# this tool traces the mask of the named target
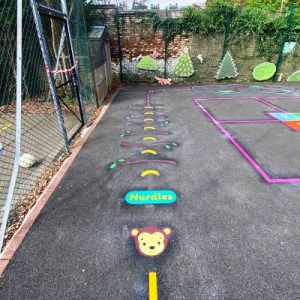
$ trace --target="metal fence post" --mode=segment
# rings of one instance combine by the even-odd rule
[[[89,45],[88,29],[86,20],[84,14],[84,9],[82,1],[79,5],[80,7],[80,17],[81,17],[83,21],[84,27],[85,36],[87,37],[86,41],[88,50],[88,54],[90,58],[92,57],[90,43]],[[92,75],[93,84],[93,88],[95,92],[96,107],[99,108],[100,106],[99,100],[97,95],[96,94],[96,80],[93,68],[92,67],[91,62],[90,67],[90,71]],[[106,80],[107,82],[107,78],[106,76]],[[77,2],[74,3],[78,4]],[[107,87],[108,89],[108,84]]]
[[[120,26],[119,15],[119,11],[118,7],[116,7],[115,14],[115,20],[117,35],[118,53],[120,69],[120,81],[123,82],[123,69],[122,62],[123,58],[122,56],[121,39]]]
[[[168,23],[168,27],[164,33],[164,78],[167,78],[167,68],[168,54],[169,38],[169,25]],[[165,16],[167,20],[168,17],[168,8],[166,7],[165,12]]]
[[[230,27],[232,20],[234,16],[234,13],[232,12],[230,12],[227,16],[226,22],[224,24],[224,38],[222,51],[221,62],[224,57],[227,51],[228,47],[229,39]]]
[[[19,170],[20,157],[21,151],[21,127],[22,93],[22,64],[23,60],[22,55],[22,44],[23,22],[23,0],[17,0],[17,35],[16,58],[16,118],[15,122],[16,126],[15,141],[15,156],[12,174],[8,192],[7,198],[4,209],[1,226],[0,235],[0,253],[2,248],[5,235],[5,232],[9,216],[10,209],[13,201],[14,191],[16,183]]]
[[[83,125],[88,126],[87,118],[84,105],[83,97],[81,91],[81,86],[79,77],[78,68],[75,57],[71,34],[70,35],[70,30],[69,23],[65,21],[66,32],[66,36],[68,40],[68,43],[70,55],[70,59],[73,66],[76,66],[74,70],[72,72],[72,80],[73,80],[78,99],[79,99],[79,106],[81,118]],[[61,0],[62,13],[68,14],[66,0]]]
[[[289,36],[290,30],[292,26],[294,14],[294,6],[292,3],[289,8],[289,14],[287,20],[287,27],[285,32],[283,38],[281,46],[280,51],[276,64],[276,70],[274,75],[273,76],[272,81],[275,82],[281,63],[282,65],[283,59],[283,52],[285,44],[287,41]]]
[[[67,21],[65,24],[66,28],[66,36],[69,42],[68,43],[70,55],[70,59],[73,66],[76,66],[74,70],[72,72],[72,78],[79,101],[79,106],[81,118],[83,125],[88,126],[86,113],[85,110],[83,98],[81,91],[81,85],[79,77],[78,68],[74,53],[74,49],[73,48],[69,25]]]

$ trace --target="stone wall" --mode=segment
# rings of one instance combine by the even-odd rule
[[[152,24],[146,18],[147,11],[128,11],[119,13],[120,35],[122,58],[123,78],[127,81],[153,81],[154,75],[163,76],[164,66],[164,48],[163,33],[160,31],[154,32]],[[224,35],[181,35],[174,38],[169,45],[167,66],[168,76],[175,81],[181,81],[200,82],[204,83],[215,82],[215,76],[221,59]],[[236,62],[239,73],[239,77],[230,81],[237,82],[253,82],[252,73],[253,68],[260,63],[266,61],[270,61],[276,63],[278,55],[271,57],[262,57],[257,54],[255,40],[253,39],[243,44],[239,42],[231,41],[228,48]],[[108,26],[112,57],[112,66],[115,73],[119,74],[119,53],[116,20],[116,10],[114,6],[111,5],[107,6],[95,6],[95,11],[97,18],[95,25],[100,24],[104,24]],[[195,74],[187,79],[174,78],[172,71],[178,59],[187,46],[195,68]],[[293,72],[300,68],[300,50],[298,46],[295,52],[285,58],[279,71],[282,75],[284,81]],[[157,62],[159,70],[155,72],[142,71],[137,68],[137,61],[133,60],[140,55],[145,55],[152,54],[155,49],[158,53]],[[200,53],[203,57],[203,63],[197,58]]]

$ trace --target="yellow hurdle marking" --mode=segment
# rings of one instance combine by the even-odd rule
[[[144,141],[157,141],[157,139],[156,138],[151,136],[146,136],[148,137],[144,137],[143,140]]]
[[[154,115],[154,112],[146,112],[143,114],[148,115]]]
[[[156,130],[156,127],[152,126],[148,126],[144,127],[144,130]]]
[[[145,106],[144,109],[153,109],[153,107],[151,106]]]
[[[141,151],[141,153],[142,155],[149,154],[157,155],[157,151],[149,149],[148,149]]]
[[[150,272],[149,275],[149,300],[158,300],[158,291],[157,276],[156,272]]]
[[[146,118],[145,120],[144,118],[144,122],[154,122],[154,119],[150,118]]]
[[[3,131],[4,131],[12,127],[12,124],[8,123],[7,123],[0,125],[0,132]]]
[[[141,177],[145,177],[149,175],[154,175],[159,177],[160,175],[160,173],[156,170],[146,170],[141,173]]]
[[[156,130],[156,127],[152,126],[148,126],[144,127],[144,130]]]

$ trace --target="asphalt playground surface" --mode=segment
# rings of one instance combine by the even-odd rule
[[[154,94],[145,87],[129,87],[121,90],[102,120],[86,143],[24,240],[0,281],[0,299],[82,299],[148,299],[148,272],[157,272],[159,299],[300,299],[300,223],[299,212],[300,204],[300,158],[300,133],[273,119],[267,113],[279,110],[296,113],[300,113],[300,93],[292,87],[266,86],[204,86],[200,87],[156,88]],[[142,256],[137,250],[129,231],[134,228],[145,228],[149,226],[172,229],[169,242],[161,255],[153,257]],[[167,205],[129,205],[124,199],[127,192],[135,190],[172,190],[178,195],[177,202]],[[152,106],[158,115],[157,131],[151,131],[151,136],[155,136],[159,142],[143,141],[143,137],[150,134],[141,120],[135,116],[147,111],[144,106]],[[261,174],[231,142],[232,138],[237,141],[247,155],[252,158],[260,168]],[[154,162],[152,154],[141,155],[141,151],[149,147],[157,152]],[[206,109],[227,132],[222,132],[206,114]],[[140,176],[145,170],[156,170],[159,175]],[[270,183],[261,175],[265,173],[271,181],[279,179],[286,183]],[[156,135],[161,131],[170,133],[167,135]],[[147,134],[133,134],[143,131]],[[171,150],[164,147],[171,144]]]

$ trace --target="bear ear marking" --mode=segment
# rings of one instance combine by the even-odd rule
[[[130,230],[130,234],[132,237],[136,237],[138,235],[139,231],[137,228],[133,228]]]
[[[163,229],[163,232],[168,236],[172,233],[172,229],[168,227],[167,227]]]

